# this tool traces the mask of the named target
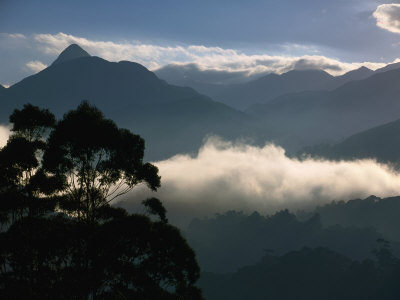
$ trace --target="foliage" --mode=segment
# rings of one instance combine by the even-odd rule
[[[15,110],[10,117],[10,121],[13,125],[12,129],[13,133],[9,139],[6,145],[0,152],[0,192],[1,202],[0,209],[2,222],[6,223],[14,221],[27,215],[32,216],[45,213],[54,209],[55,202],[48,198],[42,196],[39,190],[39,183],[43,174],[39,170],[41,156],[46,147],[45,139],[45,135],[48,130],[54,127],[55,123],[55,117],[47,110],[42,110],[27,103],[22,110]],[[53,191],[59,190],[60,186],[57,182],[53,182]]]
[[[106,119],[97,108],[90,106],[87,102],[83,102],[77,109],[66,114],[63,119],[57,124],[55,129],[51,134],[48,141],[48,150],[44,153],[43,162],[44,170],[53,174],[53,178],[58,178],[65,181],[66,187],[64,191],[65,199],[60,204],[62,208],[88,221],[93,221],[97,218],[96,213],[99,208],[106,205],[119,196],[128,192],[139,183],[146,183],[150,189],[155,190],[160,186],[160,178],[156,167],[148,163],[143,163],[144,149],[144,140],[139,136],[133,134],[127,130],[118,128],[111,120]]]
[[[140,184],[145,184],[154,191],[160,186],[160,177],[155,166],[143,162],[144,142],[142,138],[116,126],[114,122],[105,118],[97,108],[83,102],[77,109],[69,112],[57,123],[51,113],[28,104],[21,110],[15,110],[9,119],[14,124],[13,133],[5,147],[0,150],[0,206],[2,230],[0,234],[0,298],[9,299],[201,299],[201,292],[195,285],[200,273],[194,253],[176,228],[167,223],[165,208],[158,199],[152,198],[143,202],[149,214],[159,218],[153,219],[148,215],[128,214],[124,209],[111,206],[112,200]]]

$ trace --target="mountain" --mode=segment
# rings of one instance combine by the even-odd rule
[[[362,80],[368,78],[368,77],[373,75],[375,72],[363,66],[358,69],[354,70],[348,72],[343,75],[332,78],[331,82],[327,84],[327,89],[329,90],[337,88],[343,85],[348,82],[356,80]]]
[[[332,76],[323,71],[317,70],[312,70],[300,71],[294,70],[281,75],[271,74],[250,82],[230,87],[213,98],[215,99],[239,109],[244,109],[253,103],[266,102],[280,95],[288,93],[306,90],[318,90],[324,87],[332,77]]]
[[[389,64],[382,68],[380,68],[374,71],[375,74],[393,70],[398,69],[400,68],[400,62],[396,63]]]
[[[265,102],[278,96],[287,93],[308,90],[312,90],[319,89],[325,86],[332,76],[323,71],[315,70],[308,70],[304,71],[291,71],[281,75],[273,74],[269,74],[257,79],[248,82],[237,84],[226,84],[210,83],[210,81],[197,81],[187,77],[182,78],[180,81],[174,78],[174,83],[184,86],[189,86],[209,96],[218,101],[226,104],[237,109],[243,110],[252,104],[261,102]],[[162,78],[168,81],[170,79],[162,76],[166,74],[160,70],[158,73]]]
[[[68,110],[74,108],[83,100],[87,100],[101,109],[106,116],[114,120],[121,126],[128,128],[144,137],[147,143],[147,153],[149,158],[156,159],[164,158],[177,153],[194,151],[198,149],[204,137],[208,134],[217,134],[229,138],[245,135],[249,117],[245,114],[220,103],[214,101],[190,88],[179,87],[170,85],[139,64],[125,61],[115,63],[96,57],[84,55],[84,51],[74,45],[67,48],[51,66],[36,74],[31,76],[12,86],[0,95],[2,109],[0,113],[0,121],[5,123],[14,108],[19,107],[28,102],[49,109],[60,116]]]
[[[400,69],[375,74],[363,80],[351,81],[332,91],[313,91],[288,94],[278,97],[266,104],[255,105],[246,111],[257,118],[267,126],[272,126],[281,131],[281,144],[293,150],[312,144],[335,141],[345,138],[362,131],[399,119],[400,115]]]
[[[88,53],[79,46],[76,44],[72,44],[66,48],[58,57],[52,64],[53,65],[54,65],[68,61],[79,58],[86,57],[90,57],[90,54]]]
[[[304,149],[300,152],[313,155],[314,156],[323,157],[331,159],[346,159],[350,160],[354,159],[373,158],[381,162],[399,164],[400,162],[400,120],[396,120],[396,121],[385,124],[353,135],[338,143],[331,145],[320,145]]]
[[[78,104],[84,99],[92,101],[102,109],[111,112],[115,111],[119,112],[123,106],[135,104],[143,104],[158,103],[195,97],[207,98],[191,89],[171,86],[162,81],[140,64],[124,61],[115,63],[96,57],[88,56],[54,64],[40,72],[24,79],[20,82],[10,87],[7,92],[7,99],[14,106],[30,101],[46,106],[58,113],[62,113]]]
[[[321,70],[293,70],[281,75],[275,74],[271,74],[265,75],[260,78],[249,78],[245,82],[233,84],[229,84],[230,81],[240,80],[245,81],[243,74],[239,72],[233,72],[229,78],[227,72],[203,71],[185,66],[178,66],[167,66],[156,71],[158,76],[171,83],[182,86],[189,86],[204,94],[209,96],[216,100],[231,106],[237,109],[243,110],[256,103],[266,103],[275,98],[284,94],[305,91],[332,90],[348,82],[355,80],[363,80],[375,72],[365,67],[363,67],[349,72],[341,76],[333,76]]]

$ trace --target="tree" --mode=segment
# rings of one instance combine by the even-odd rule
[[[40,123],[35,116],[28,122],[20,116],[31,111],[42,113],[37,116],[48,116],[48,112],[32,106],[25,106],[22,111],[16,110],[13,115],[14,129],[19,131],[0,152],[0,173],[5,174],[2,178],[0,189],[13,201],[22,195],[35,198],[39,202],[49,203],[41,213],[31,213],[31,204],[23,202],[20,206],[28,211],[10,223],[9,228],[0,234],[0,298],[51,299],[125,299],[131,297],[137,299],[201,299],[201,292],[195,285],[200,273],[193,251],[182,237],[178,229],[168,224],[165,208],[159,200],[154,198],[143,201],[148,213],[159,217],[155,219],[148,215],[128,214],[124,209],[111,206],[112,200],[140,184],[145,184],[154,191],[160,186],[160,177],[155,166],[143,162],[145,140],[125,129],[118,128],[114,122],[108,119],[95,107],[84,102],[75,110],[71,110],[58,122]],[[15,148],[15,163],[9,163],[4,159],[12,149],[9,144]],[[12,140],[20,137],[24,140],[19,144]],[[25,150],[30,155],[21,157]],[[25,145],[37,145],[31,149]]]
[[[38,183],[42,175],[38,170],[40,166],[40,157],[46,147],[45,138],[46,133],[55,126],[55,117],[47,110],[42,110],[30,104],[26,104],[22,110],[16,109],[10,117],[10,122],[13,123],[12,132],[13,132],[6,145],[0,152],[0,187],[1,219],[2,223],[6,223],[11,220],[15,220],[27,215],[32,216],[47,212],[52,209],[49,199],[42,198],[38,189]],[[54,183],[53,190],[56,191],[61,187]]]
[[[84,101],[77,109],[69,112],[64,117],[56,126],[49,138],[47,150],[44,154],[43,163],[44,170],[53,174],[53,178],[65,181],[64,201],[60,203],[61,208],[77,215],[78,219],[82,218],[91,222],[102,216],[95,215],[115,198],[130,191],[133,187],[140,183],[146,183],[150,189],[155,190],[160,186],[160,178],[156,167],[148,163],[143,163],[144,149],[144,140],[139,136],[133,134],[127,130],[118,128],[114,122],[105,118],[99,110]]]

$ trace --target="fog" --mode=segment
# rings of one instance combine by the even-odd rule
[[[138,203],[147,197],[157,197],[162,200],[168,211],[168,217],[173,224],[184,226],[194,217],[210,216],[230,210],[257,211],[261,213],[269,214],[281,209],[288,208],[293,211],[301,209],[312,209],[316,206],[336,200],[347,200],[375,195],[382,197],[398,195],[400,190],[400,174],[394,172],[391,167],[372,160],[344,161],[337,162],[307,158],[299,159],[286,157],[284,149],[271,144],[259,147],[238,143],[227,142],[215,137],[207,140],[195,156],[185,155],[178,155],[163,161],[153,162],[159,169],[162,187],[155,193],[150,192],[144,185],[136,187],[131,193],[120,199],[118,204],[133,212],[140,211]]]
[[[116,204],[126,208],[131,212],[143,212],[140,201],[149,197],[156,197],[162,200],[168,211],[168,217],[173,225],[186,226],[192,218],[210,216],[230,210],[242,210],[246,212],[258,211],[264,214],[271,214],[278,210],[287,208],[293,211],[302,210],[309,210],[332,201],[347,200],[375,195],[381,197],[400,195],[400,174],[396,172],[388,165],[380,164],[373,160],[341,161],[337,162],[320,159],[304,158],[300,159],[288,157],[283,148],[270,144],[260,147],[254,146],[239,142],[228,142],[216,137],[210,137],[195,155],[177,155],[166,160],[153,162],[158,167],[161,178],[161,188],[156,192],[152,192],[144,185],[137,186],[133,191],[117,200]],[[10,131],[6,125],[0,125],[0,148],[6,144]]]
[[[10,134],[10,132],[9,127],[8,127],[4,125],[0,125],[0,148],[5,146],[7,142],[8,138]]]

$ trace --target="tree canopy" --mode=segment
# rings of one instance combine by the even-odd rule
[[[139,184],[145,184],[154,191],[161,186],[157,168],[153,164],[143,162],[145,143],[141,137],[117,126],[112,120],[106,119],[98,109],[84,101],[74,110],[69,111],[59,122],[50,112],[28,104],[21,110],[15,110],[9,119],[13,124],[12,134],[7,143],[0,151],[0,213],[2,229],[0,233],[0,299],[124,299],[128,298],[143,299],[202,299],[200,290],[195,287],[200,271],[193,251],[177,229],[168,223],[165,209],[160,200],[153,198],[142,201],[148,214],[130,214],[123,209],[110,205],[115,198],[128,192]]]

